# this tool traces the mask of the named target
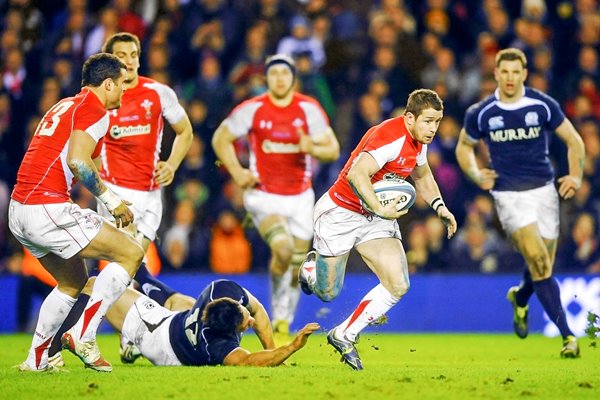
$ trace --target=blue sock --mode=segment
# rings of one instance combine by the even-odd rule
[[[523,307],[527,305],[529,300],[534,293],[534,289],[533,285],[530,271],[526,268],[523,275],[523,279],[520,285],[519,289],[516,293],[515,299],[518,306]]]
[[[549,318],[558,328],[563,338],[573,334],[568,325],[565,312],[562,306],[560,298],[560,289],[556,281],[552,276],[550,278],[535,282],[533,282],[533,287],[538,298]]]
[[[164,283],[152,276],[147,269],[145,264],[143,261],[133,279],[139,284],[139,291],[143,293],[163,306],[168,298],[177,292]]]

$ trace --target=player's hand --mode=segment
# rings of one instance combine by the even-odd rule
[[[402,196],[398,196],[398,197],[389,203],[384,206],[380,204],[380,207],[376,208],[374,213],[381,218],[391,220],[399,218],[404,215],[408,213],[408,208],[399,212],[396,208],[397,204],[402,200]]]
[[[300,138],[299,144],[300,152],[305,153],[311,155],[314,147],[314,144],[311,137],[301,128],[298,128],[298,131]]]
[[[244,189],[252,188],[256,187],[259,183],[258,178],[248,169],[244,169],[233,177],[235,183]]]
[[[457,230],[457,224],[456,220],[454,216],[445,205],[438,208],[438,216],[442,222],[446,226],[447,232],[447,238],[450,239],[453,237]]]
[[[492,190],[495,184],[495,180],[498,176],[495,170],[490,169],[486,168],[482,168],[484,169],[480,169],[475,179],[475,183],[483,190]]]
[[[121,204],[111,212],[115,220],[115,224],[117,228],[125,227],[132,223],[134,219],[134,215],[128,206],[132,204],[126,200],[122,200]]]
[[[576,192],[581,186],[581,179],[578,177],[570,175],[566,175],[558,179],[559,185],[559,194],[563,199],[568,199],[574,196]]]
[[[297,350],[305,346],[307,342],[309,336],[320,328],[320,324],[312,322],[314,323],[309,323],[302,328],[297,334],[293,341],[294,347]]]
[[[154,178],[157,184],[161,186],[167,186],[172,183],[174,178],[174,174],[176,169],[167,162],[165,161],[159,161],[156,166],[154,172]]]

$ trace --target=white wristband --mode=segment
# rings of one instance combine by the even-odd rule
[[[109,189],[107,187],[107,190],[103,193],[98,196],[98,197],[104,204],[111,213],[121,204],[122,200],[115,194]]]

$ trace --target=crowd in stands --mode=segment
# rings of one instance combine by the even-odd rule
[[[86,57],[99,51],[105,39],[118,30],[138,34],[143,44],[141,73],[171,86],[183,102],[194,128],[195,140],[172,185],[165,189],[166,209],[157,243],[164,271],[239,273],[266,270],[270,252],[245,217],[240,192],[217,162],[210,144],[213,132],[231,109],[242,101],[265,91],[264,57],[277,52],[289,53],[296,59],[299,90],[318,99],[329,116],[343,150],[338,163],[319,166],[314,185],[318,197],[330,186],[365,130],[387,118],[401,114],[409,92],[422,86],[437,91],[445,103],[444,118],[427,156],[448,205],[460,221],[457,237],[446,241],[445,230],[428,205],[420,199],[400,222],[412,273],[497,273],[522,271],[523,262],[499,228],[490,196],[467,181],[456,163],[454,149],[466,107],[495,90],[493,74],[495,52],[508,46],[521,48],[530,60],[528,84],[555,97],[583,137],[586,146],[585,179],[575,198],[561,203],[561,233],[556,273],[598,273],[600,269],[600,242],[597,235],[600,216],[600,8],[597,0],[372,0],[66,0],[60,1],[0,0],[0,222],[0,271],[20,270],[22,251],[6,228],[6,209],[17,170],[34,130],[44,113],[61,98],[79,92],[81,66]],[[567,172],[566,149],[555,140],[549,149],[559,176]],[[93,207],[96,201],[84,190],[76,187],[73,197],[82,205]],[[243,160],[248,147],[240,141],[238,150]],[[167,125],[164,141],[174,140]],[[349,270],[359,269],[351,260]]]

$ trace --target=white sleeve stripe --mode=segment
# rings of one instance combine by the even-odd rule
[[[176,94],[172,88],[158,82],[153,82],[151,83],[145,83],[144,86],[153,90],[157,93],[160,100],[162,114],[167,121],[171,124],[177,124],[186,114],[184,108],[180,105]]]
[[[401,151],[406,140],[406,136],[403,136],[390,143],[375,149],[368,151],[374,158],[377,162],[380,168],[381,168],[388,162],[392,161],[397,158]]]
[[[223,122],[230,132],[235,136],[239,138],[247,134],[252,127],[253,120],[256,112],[264,103],[258,101],[257,102],[253,102],[240,106],[233,111]]]
[[[323,134],[329,126],[326,119],[324,115],[324,111],[317,105],[313,103],[305,101],[300,101],[299,105],[305,113],[308,126],[308,134],[312,137],[317,138]]]
[[[103,137],[104,137],[107,132],[109,125],[109,116],[108,111],[101,119],[84,130],[97,142]]]
[[[421,166],[426,164],[427,162],[427,153],[428,145],[424,144],[423,144],[421,152],[417,155],[416,160],[416,162],[417,166]]]

